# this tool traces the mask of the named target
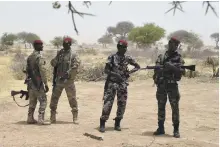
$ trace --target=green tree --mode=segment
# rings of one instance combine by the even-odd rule
[[[153,23],[146,23],[145,25],[141,27],[137,27],[133,28],[129,34],[128,39],[133,42],[136,43],[138,48],[143,47],[143,48],[148,47],[149,47],[158,41],[165,36],[165,29],[162,28],[158,26]]]
[[[120,40],[118,39],[123,39],[127,40],[128,34],[134,27],[134,24],[132,22],[128,21],[123,21],[119,22],[115,25],[117,26],[111,26],[107,28],[107,34],[112,36],[113,37],[117,38],[115,40],[116,42]]]
[[[102,44],[104,48],[108,47],[105,45],[110,44],[114,43],[113,42],[112,37],[106,34],[107,35],[104,35],[100,38],[98,39],[98,43]]]
[[[29,47],[30,49],[33,43],[35,39],[36,40],[40,39],[40,38],[37,34],[28,32],[26,32],[22,31],[24,32],[20,32],[16,35],[18,36],[18,40],[20,40],[23,44],[24,42],[25,48],[27,48],[26,43],[30,44],[29,45]]]
[[[34,33],[28,33],[27,36],[26,40],[27,42],[30,46],[30,49],[33,44],[34,40],[37,40],[41,38],[36,34]]]
[[[28,33],[24,31],[22,32],[20,32],[16,35],[18,36],[18,40],[19,40],[25,45],[25,49],[27,49],[26,42],[27,44],[27,37]]]
[[[2,37],[1,38],[1,45],[4,46],[5,50],[6,48],[7,50],[8,46],[11,46],[15,43],[13,42],[17,40],[17,36],[15,34],[9,33],[10,34],[6,33],[3,33]]]
[[[188,51],[190,51],[194,49],[199,49],[204,46],[203,42],[200,38],[199,35],[191,31],[192,32],[189,32],[185,30],[180,30],[176,31],[172,33],[170,33],[170,36],[169,34],[167,38],[168,40],[172,37],[174,37],[181,41],[183,43],[187,45],[188,45]]]
[[[53,40],[51,40],[51,44],[56,47],[57,47],[57,49],[61,47],[63,43],[63,37],[61,36],[56,36],[56,38],[55,36]]]
[[[218,34],[217,32],[212,34],[211,33],[210,38],[214,40],[216,44],[216,49],[219,49],[219,44],[218,46],[219,42],[219,32]]]

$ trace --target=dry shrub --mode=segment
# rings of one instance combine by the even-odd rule
[[[205,49],[207,50],[199,51],[201,50],[186,51],[182,51],[181,56],[182,54],[183,58],[187,58],[198,59],[204,59],[208,56],[218,56],[219,54],[219,53],[217,50],[216,52],[211,50]]]
[[[193,71],[187,70],[184,75],[184,77],[192,78],[199,77],[202,75],[197,71]]]
[[[211,67],[212,69],[212,73],[213,71],[212,76],[214,77],[218,76],[218,72],[217,74],[218,70],[219,69],[217,69],[219,65],[219,58],[217,57],[209,57],[211,56],[207,57],[205,61],[204,62],[205,65]]]
[[[84,49],[80,49],[76,51],[79,55],[96,55],[100,52],[99,51],[93,48],[82,48]]]
[[[130,75],[129,81],[132,82],[132,81],[141,80],[146,80],[153,77],[154,71],[152,70],[146,70],[144,71],[138,71]]]
[[[83,65],[80,67],[79,72],[76,79],[80,81],[98,81],[103,80],[105,79],[104,70],[105,63],[103,62],[99,62],[97,63],[96,63],[91,66],[87,66]]]
[[[25,78],[25,73],[24,75],[23,70],[26,66],[26,61],[27,55],[26,53],[22,53],[22,51],[18,49],[18,51],[17,49],[14,56],[13,56],[10,68],[11,68],[12,72],[13,75],[16,80],[24,80]]]

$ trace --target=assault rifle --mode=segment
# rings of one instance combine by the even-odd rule
[[[140,68],[140,70],[153,69],[161,69],[166,68],[162,65],[158,65],[156,66],[147,66],[144,68]],[[186,66],[178,66],[183,69],[187,69],[192,71],[196,71],[195,70],[196,65],[190,65]]]
[[[29,105],[30,104],[27,104],[23,106],[18,104],[16,101],[14,96],[20,94],[21,94],[20,98],[22,99],[25,95],[25,100],[28,100],[29,98],[29,96],[28,91],[20,90],[21,91],[16,91],[12,90],[11,93],[11,97],[12,95],[13,99],[17,105],[21,107],[25,107]]]

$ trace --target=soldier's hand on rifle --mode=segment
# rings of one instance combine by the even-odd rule
[[[45,85],[45,91],[46,93],[50,90],[49,89],[48,85]]]
[[[168,68],[173,65],[172,64],[171,62],[167,62],[164,64],[165,68]]]

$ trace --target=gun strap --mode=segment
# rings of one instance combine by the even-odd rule
[[[20,107],[25,107],[29,106],[29,104],[23,105],[18,104],[17,101],[16,101],[14,96],[13,95],[13,99],[16,104]]]
[[[70,49],[70,54],[69,67],[69,71],[70,69],[72,64],[71,60],[72,62],[72,51]]]

